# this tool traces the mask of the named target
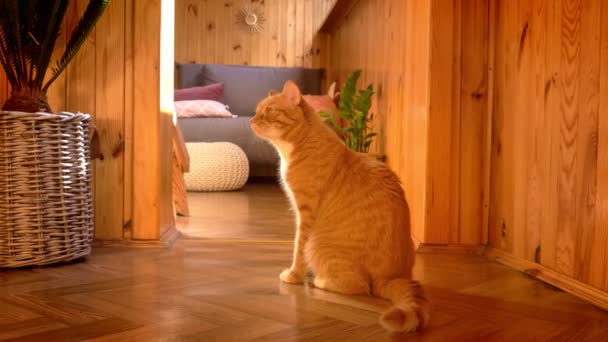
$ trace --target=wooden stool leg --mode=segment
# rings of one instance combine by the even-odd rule
[[[183,171],[181,166],[174,154],[173,163],[173,198],[175,213],[176,215],[185,216],[189,216],[189,209],[185,184],[184,179]]]
[[[189,155],[180,129],[178,125],[174,125],[173,134],[173,157],[172,188],[174,208],[174,215],[189,216],[189,209],[184,178],[184,173],[189,171]]]

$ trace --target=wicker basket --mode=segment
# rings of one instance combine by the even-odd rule
[[[0,267],[17,267],[33,265],[44,265],[81,258],[90,254],[90,246],[93,236],[93,206],[89,155],[90,147],[88,139],[90,116],[85,114],[60,113],[56,114],[40,113],[0,112]]]

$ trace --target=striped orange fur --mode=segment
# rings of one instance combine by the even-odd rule
[[[296,214],[296,234],[292,266],[281,273],[280,280],[289,283],[303,283],[309,270],[314,274],[313,286],[344,294],[367,294],[392,300],[394,306],[382,315],[381,324],[390,331],[414,331],[424,326],[429,320],[428,304],[420,284],[412,279],[415,252],[410,230],[409,208],[398,177],[382,163],[346,148],[336,135],[306,103],[295,83],[288,80],[281,93],[273,93],[259,103],[250,125],[254,132],[274,145],[279,152],[281,160],[280,175],[283,187]]]

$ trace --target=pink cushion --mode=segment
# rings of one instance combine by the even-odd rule
[[[303,95],[304,100],[318,113],[319,111],[328,112],[330,109],[334,115],[337,111],[337,107],[335,103],[333,98],[328,95]]]
[[[217,83],[204,86],[200,86],[174,90],[174,101],[197,100],[212,100],[220,102],[223,102],[224,94],[224,83]]]
[[[175,108],[177,117],[184,118],[216,117],[225,117],[229,118],[236,117],[229,111],[228,111],[225,105],[219,102],[211,100],[186,100],[182,101],[175,101]]]

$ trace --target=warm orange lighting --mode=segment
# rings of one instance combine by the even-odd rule
[[[174,90],[174,34],[175,2],[172,0],[162,0],[161,9],[161,31],[160,54],[160,109],[162,114],[173,116],[174,125],[176,120],[174,112],[173,92]]]

